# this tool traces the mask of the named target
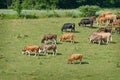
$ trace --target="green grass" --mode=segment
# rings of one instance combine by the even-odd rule
[[[120,34],[114,33],[113,36],[113,42],[107,45],[90,44],[88,41],[88,37],[92,32],[97,30],[98,28],[97,24],[93,25],[97,28],[78,27],[79,18],[45,18],[43,19],[22,19],[0,20],[0,80],[119,80],[120,78],[119,73],[120,75],[120,51],[119,53],[120,45]],[[22,48],[26,45],[29,44],[43,45],[39,42],[45,33],[54,33],[58,35],[58,40],[57,49],[57,53],[60,55],[53,56],[50,54],[47,56],[39,56],[35,57],[31,56],[23,55],[21,53]],[[59,40],[61,33],[60,29],[61,27],[65,22],[74,22],[76,25],[76,33],[74,33],[75,37],[75,44],[73,44],[69,42],[59,42]],[[80,65],[78,64],[67,64],[67,59],[70,55],[72,53],[82,53],[84,57],[83,58],[83,63],[85,63]]]

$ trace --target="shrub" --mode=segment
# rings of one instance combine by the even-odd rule
[[[97,10],[98,12],[100,9],[100,7],[98,6],[93,6],[87,5],[85,6],[80,6],[79,9],[82,14],[81,16],[85,17],[88,16],[94,16]]]

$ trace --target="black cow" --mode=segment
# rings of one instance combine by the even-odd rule
[[[66,23],[62,26],[61,31],[66,31],[67,29],[71,29],[71,33],[73,31],[75,31],[75,23]]]
[[[80,27],[81,24],[86,26],[86,24],[90,24],[91,28],[93,25],[93,19],[87,18],[86,19],[82,19],[78,24]]]

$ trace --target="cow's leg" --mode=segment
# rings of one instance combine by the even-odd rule
[[[56,44],[57,41],[54,39],[53,38],[53,42]]]
[[[30,57],[30,51],[27,50],[26,52]]]
[[[110,38],[110,41],[112,41],[112,35]]]
[[[108,44],[109,40],[109,38],[107,38],[107,40],[106,44]]]
[[[44,53],[44,55],[48,55],[47,50],[45,50]]]
[[[37,56],[37,50],[35,50],[35,55],[33,56]]]
[[[44,43],[46,44],[47,42],[45,39]]]
[[[101,40],[98,41],[100,46],[101,43]]]

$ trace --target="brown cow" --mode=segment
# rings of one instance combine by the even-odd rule
[[[67,39],[70,39],[71,43],[74,43],[74,35],[71,33],[65,33],[61,35],[60,40],[61,41],[63,41]]]
[[[67,61],[68,65],[69,63],[73,63],[71,62],[75,60],[80,60],[80,64],[81,64],[83,56],[82,54],[74,54],[70,55],[70,56]]]
[[[111,23],[110,25],[112,26],[119,25],[120,25],[120,19],[116,21]]]
[[[39,49],[40,47],[36,45],[27,45],[23,48],[22,53],[23,54],[29,54],[29,57],[31,52],[35,52],[35,55],[36,57],[38,52],[39,54]]]
[[[47,50],[53,50],[53,55],[56,55],[56,51],[57,47],[55,44],[45,44],[41,46],[39,52],[45,52],[43,53],[48,55]]]
[[[105,12],[100,13],[99,18],[102,17],[106,17],[104,16],[109,15],[113,13],[109,11],[105,11]]]
[[[117,19],[117,15],[113,14],[108,14],[110,15],[106,15],[105,17],[110,24],[111,19],[114,23]]]
[[[57,35],[55,34],[48,34],[44,35],[44,36],[41,41],[41,43],[45,42],[46,44],[46,41],[51,40],[56,44],[57,40]]]
[[[102,27],[100,28],[95,32],[108,32],[112,33],[112,27],[110,26],[106,27]]]

